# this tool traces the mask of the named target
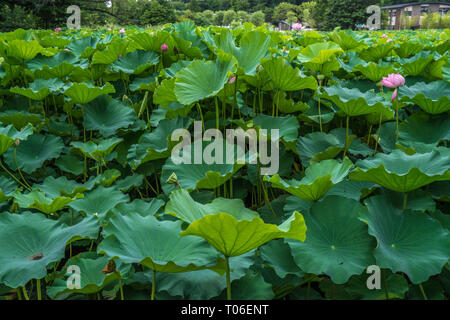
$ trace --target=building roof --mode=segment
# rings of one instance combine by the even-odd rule
[[[382,7],[382,9],[395,9],[407,7],[412,6],[418,6],[434,4],[449,5],[450,7],[450,2],[414,2],[412,3],[408,3],[392,5]]]

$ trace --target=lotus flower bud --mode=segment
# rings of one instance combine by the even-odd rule
[[[388,77],[385,77],[383,78],[381,83],[385,86],[390,88],[394,88],[394,89],[404,85],[405,83],[405,79],[402,75],[398,74],[389,74]]]
[[[20,143],[20,139],[18,138],[14,140],[16,141],[14,143],[16,147],[19,146]]]
[[[167,180],[166,183],[169,184],[176,184],[178,180],[177,175],[174,173],[173,172]]]
[[[228,83],[231,84],[233,84],[236,80],[236,76],[234,75],[232,75],[229,79]]]
[[[119,34],[125,34],[125,31],[123,27],[119,32],[121,33]]]
[[[161,51],[164,52],[168,51],[168,46],[165,42],[162,46],[161,44]]]
[[[62,29],[58,27],[59,28],[55,28],[54,31],[57,32],[61,32],[62,30]]]

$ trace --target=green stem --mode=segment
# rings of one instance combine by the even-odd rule
[[[382,114],[380,114],[379,127],[378,135],[377,136],[375,148],[374,152],[374,156],[376,155],[378,147],[379,142],[381,138],[381,132],[382,118]]]
[[[346,121],[346,134],[345,147],[343,156],[343,160],[345,159],[347,152],[347,151],[349,147],[349,141],[348,143],[349,137],[349,117],[347,114]]]
[[[386,277],[386,273],[382,273],[383,284],[385,293],[386,300],[389,300],[389,295],[388,290]]]
[[[405,191],[403,202],[403,210],[406,210],[407,206],[407,199],[408,195]]]
[[[396,142],[398,142],[399,138],[399,106],[398,97],[397,95],[396,102]]]
[[[18,300],[23,300],[22,292],[19,287],[18,289],[17,287],[16,292]]]
[[[419,287],[421,292],[424,298],[424,300],[428,300],[427,296],[425,292],[421,283],[420,282]]]
[[[215,103],[216,119],[216,127],[218,131],[219,129],[220,124],[219,119],[219,109],[217,96],[214,97]]]
[[[122,278],[120,274],[116,271],[117,274],[119,278],[119,286],[120,290],[121,300],[124,301],[124,295],[123,291]]]
[[[7,173],[17,182],[25,188],[30,191],[31,191],[33,190],[29,187],[25,185],[18,179],[8,170],[7,169],[2,163],[0,160],[0,167]]]
[[[26,288],[24,285],[22,288],[23,294],[25,298],[25,300],[29,300],[29,297],[27,293]]]
[[[321,109],[321,100],[319,96],[318,101],[318,107],[319,119],[320,131],[323,132],[322,122]]]
[[[156,272],[157,271],[153,270],[153,279],[152,284],[151,299],[152,301],[155,300],[156,286]]]
[[[37,296],[38,300],[42,300],[41,291],[41,284],[40,279],[38,279],[36,280],[37,288]]]
[[[205,127],[203,115],[201,107],[199,103],[197,103],[197,108],[201,118],[202,123],[202,127],[204,131],[205,129]]]
[[[15,146],[14,148],[14,153],[13,151],[14,157],[14,161],[19,174],[23,181],[25,185],[27,185],[31,190],[31,186],[30,185],[24,177],[18,165],[16,154],[16,152],[17,148]]]
[[[226,266],[226,274],[227,292],[227,300],[231,300],[231,287],[230,274],[229,257],[225,256]]]

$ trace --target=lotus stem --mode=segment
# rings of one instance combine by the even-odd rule
[[[375,149],[374,153],[374,157],[376,155],[379,142],[381,138],[381,132],[382,118],[382,114],[380,113],[379,127],[379,131],[377,136]]]
[[[18,165],[16,154],[17,147],[14,147],[14,153],[13,151],[14,157],[14,161],[19,174],[23,181],[24,181],[25,185],[27,185],[31,190],[31,186],[24,177]]]
[[[405,191],[403,202],[403,210],[406,210],[407,206],[407,201],[408,195]]]
[[[38,300],[42,300],[41,289],[41,284],[40,279],[38,279],[36,280],[37,288],[37,296]]]
[[[227,300],[231,300],[231,287],[230,274],[229,257],[225,256],[226,268],[226,274],[227,292]]]
[[[0,162],[0,167],[6,172],[17,182],[25,188],[30,191],[31,191],[33,190],[29,187],[25,185],[18,179],[3,165],[1,161]]]
[[[420,282],[419,287],[421,292],[423,297],[424,297],[424,300],[428,300],[427,296],[421,283]]]
[[[346,121],[346,134],[345,147],[343,156],[343,160],[345,159],[349,145],[348,141],[349,139],[349,118],[350,118],[347,114]]]
[[[399,138],[399,108],[398,95],[396,99],[396,142],[398,142]]]
[[[124,301],[124,296],[123,289],[122,278],[120,274],[118,274],[120,273],[116,271],[116,272],[119,277],[119,286],[120,290],[121,300]]]
[[[369,128],[369,132],[367,141],[367,145],[369,146],[370,149],[370,139],[373,127],[372,123]]]
[[[17,299],[19,300],[23,300],[22,292],[20,288],[18,288],[16,289]]]
[[[152,288],[151,295],[151,299],[152,301],[155,300],[156,286],[156,272],[154,269],[153,271]]]
[[[29,297],[26,290],[26,286],[23,286],[22,288],[21,286],[23,294],[25,298],[25,300],[29,300]]]
[[[215,103],[216,119],[216,129],[219,130],[220,123],[219,120],[220,115],[219,114],[219,108],[217,96],[215,96],[214,99]]]
[[[205,127],[203,115],[201,107],[199,103],[197,103],[197,109],[200,115],[202,123],[202,127],[204,131],[205,129]]]
[[[388,290],[386,277],[386,273],[382,273],[383,284],[385,293],[385,296],[386,300],[389,300],[389,295]]]
[[[322,124],[321,109],[321,100],[319,96],[318,101],[318,105],[319,121],[320,131],[323,132]]]
[[[309,300],[310,291],[311,285],[311,280],[312,279],[308,278],[307,285],[306,295],[305,299],[308,300]]]

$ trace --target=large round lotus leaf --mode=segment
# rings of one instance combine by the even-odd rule
[[[272,130],[278,130],[280,139],[282,138],[288,145],[291,144],[297,140],[298,134],[299,124],[296,118],[291,116],[281,117],[273,117],[266,115],[260,114],[252,119],[255,128],[265,129],[268,136],[270,136]]]
[[[265,90],[276,89],[287,91],[295,91],[299,90],[308,89],[316,90],[318,86],[317,82],[314,77],[310,76],[304,76],[298,68],[294,68],[289,65],[287,60],[281,57],[268,60],[262,63],[263,68],[264,72],[266,72],[270,79],[270,83],[267,88],[264,87]]]
[[[399,57],[403,58],[407,58],[414,55],[414,54],[418,53],[423,50],[424,46],[420,42],[410,39],[410,41],[405,42],[401,43],[395,48],[395,52],[397,53]]]
[[[261,218],[255,218],[251,221],[247,220],[238,220],[230,214],[222,213],[211,215],[207,215],[202,218],[191,223],[187,229],[180,234],[182,236],[196,235],[204,239],[220,252],[227,257],[232,257],[241,255],[254,249],[274,239],[283,238],[288,238],[301,241],[305,241],[306,226],[303,217],[300,213],[296,212],[282,224],[278,226],[271,224],[265,224]]]
[[[296,149],[304,166],[309,166],[310,164],[319,162],[323,160],[333,159],[345,149],[346,130],[342,128],[332,129],[328,134],[323,132],[314,132],[299,138],[296,145]],[[362,145],[360,140],[354,138],[355,136],[351,135],[350,138],[352,139],[347,152],[354,155],[360,155],[367,156],[372,154],[373,150],[366,145]]]
[[[14,192],[18,189],[16,183],[12,180],[2,176],[0,176],[0,202],[6,201],[7,200],[11,197],[12,197]]]
[[[270,300],[274,299],[274,293],[272,287],[272,285],[266,282],[261,274],[249,269],[246,275],[240,279],[234,280],[231,284],[232,300]]]
[[[173,273],[190,271],[203,269],[217,264],[218,253],[204,241],[198,238],[189,236],[184,238],[180,237],[182,221],[178,221],[174,222],[170,221],[159,221],[153,216],[149,216],[143,217],[137,214],[130,214],[126,216],[116,215],[111,219],[109,224],[103,229],[102,233],[105,238],[99,246],[97,251],[101,254],[105,254],[111,259],[117,258],[126,263],[138,263],[155,271]]]
[[[358,201],[334,196],[330,196],[312,206],[309,213],[305,214],[305,222],[308,227],[305,243],[287,240],[296,263],[305,272],[316,274],[326,273],[335,284],[343,284],[353,275],[361,274],[368,266],[374,264],[373,250],[376,245],[375,239],[368,235],[366,225],[358,219],[365,209]]]
[[[129,87],[131,92],[140,91],[138,90],[146,91],[144,90],[151,91],[155,91],[155,90],[157,83],[157,74],[153,74],[149,76],[142,78],[136,78],[130,83]]]
[[[450,87],[447,81],[433,81],[435,82],[426,83],[420,82],[408,87],[404,86],[399,89],[399,96],[402,102],[410,102],[416,104],[427,113],[434,114],[440,114],[450,110]]]
[[[189,223],[202,218],[207,215],[221,213],[227,213],[239,220],[252,220],[256,217],[258,217],[258,213],[246,208],[242,200],[240,199],[234,199],[216,198],[211,203],[204,205],[193,200],[189,193],[185,189],[180,189],[172,192],[170,196],[170,200],[167,204],[164,213],[169,214]]]
[[[84,212],[88,215],[97,215],[100,217],[104,217],[108,211],[112,209],[121,203],[128,202],[129,200],[129,196],[121,192],[114,187],[110,188],[106,188],[101,185],[94,190],[88,193],[86,193],[84,199],[79,199],[69,204],[70,207],[75,210],[80,212]]]
[[[0,120],[4,125],[8,125],[12,124],[17,130],[20,130],[31,124],[36,127],[40,125],[43,121],[43,117],[39,114],[35,114],[22,111],[21,112],[13,110],[10,110],[0,113]]]
[[[29,136],[33,134],[33,130],[31,125],[26,126],[26,127],[19,131],[18,131],[11,125],[5,126],[7,127],[0,126],[0,155],[1,155],[9,149],[14,144],[17,139],[20,141],[26,140]]]
[[[27,67],[38,76],[45,75],[45,78],[58,78],[63,80],[76,68],[74,67],[87,68],[88,66],[88,61],[84,59],[81,60],[72,54],[68,52],[59,52],[51,57],[39,56],[27,62]]]
[[[356,169],[350,173],[350,179],[356,181],[368,181],[376,183],[386,188],[399,192],[409,192],[436,181],[441,181],[450,180],[450,164],[448,152],[443,152],[434,151],[430,153],[409,155],[400,150],[396,150],[389,154],[378,153],[375,158],[365,160],[361,160],[356,163]]]
[[[400,209],[393,208],[384,196],[374,196],[367,200],[368,211],[364,213],[361,219],[369,225],[369,233],[377,238],[378,245],[374,252],[375,257],[379,266],[383,268],[388,268],[395,272],[401,271],[407,274],[412,283],[416,284],[424,282],[432,275],[439,274],[450,257],[450,239],[448,235],[448,230],[444,229],[440,223],[424,213],[410,210],[404,212]]]
[[[339,86],[340,85],[333,85],[335,86],[323,88],[322,97],[333,102],[335,104],[348,116],[358,116],[376,112],[380,112],[385,108],[384,104],[386,103],[383,98],[370,91],[364,93],[356,88],[351,89]]]
[[[13,40],[8,42],[6,49],[6,55],[9,57],[15,58],[21,61],[33,59],[37,54],[46,52],[46,50],[40,45],[38,41],[34,40],[30,41],[22,40]]]
[[[114,214],[119,214],[126,215],[131,213],[132,214],[136,213],[142,216],[155,215],[162,214],[162,210],[159,210],[164,206],[165,202],[163,200],[154,198],[149,202],[141,199],[137,199],[129,203],[121,203],[110,211]]]
[[[166,79],[162,81],[160,85],[156,88],[153,97],[153,103],[156,104],[160,104],[163,109],[168,107],[168,106],[174,102],[178,102],[177,96],[175,94],[175,84],[176,78],[172,78],[170,79]]]
[[[105,272],[109,262],[107,256],[99,256],[94,252],[84,252],[69,259],[59,275],[65,278],[56,278],[50,287],[47,288],[47,294],[50,298],[54,299],[62,294],[69,293],[91,294],[99,292],[107,286],[111,282],[119,279],[120,276],[126,275],[129,271],[131,265],[120,264],[115,266],[115,272]],[[80,271],[80,289],[69,289],[67,285],[67,280],[73,274],[67,271],[68,266],[77,266]]]
[[[111,84],[107,83],[102,87],[97,87],[90,83],[86,83],[74,83],[70,84],[65,87],[64,95],[70,98],[73,103],[78,104],[86,104],[90,102],[98,97],[102,95],[106,95],[108,94],[115,93],[115,88]]]
[[[83,154],[92,159],[97,161],[101,161],[106,158],[123,139],[114,137],[109,139],[101,140],[98,144],[90,141],[85,143],[80,142],[76,141],[77,142],[72,142],[72,146],[76,149],[80,150]]]
[[[390,73],[395,73],[395,68],[391,65],[381,65],[377,63],[372,62],[366,63],[364,62],[363,64],[359,64],[354,67],[352,71],[356,72],[360,72],[362,74],[368,79],[376,83],[380,82],[381,81],[383,77],[387,77]]]
[[[171,140],[173,132],[178,129],[187,129],[192,121],[185,118],[178,117],[174,119],[165,119],[160,121],[157,128],[153,131],[142,135],[138,143],[130,147],[127,158],[135,169],[147,162],[158,159],[164,159],[170,157],[172,149],[178,143]]]
[[[61,171],[69,173],[74,175],[77,176],[82,174],[84,170],[84,166],[83,161],[81,161],[78,157],[71,155],[63,155],[55,161],[55,164]]]
[[[113,71],[117,72],[121,72],[129,74],[140,74],[144,71],[151,66],[158,64],[159,60],[159,56],[154,52],[139,50],[134,51],[125,56],[120,58],[113,63],[112,66]]]
[[[412,115],[404,122],[400,123],[399,135],[399,139],[406,143],[412,141],[427,144],[431,144],[436,145],[440,142],[446,140],[450,140],[450,132],[448,129],[450,126],[450,116],[440,116],[438,117],[419,112]]]
[[[326,160],[312,165],[306,169],[304,178],[299,181],[294,179],[287,181],[283,180],[278,174],[271,177],[265,176],[263,180],[271,182],[272,187],[281,189],[295,196],[308,201],[317,201],[330,190],[332,186],[342,181],[348,174],[353,165],[353,164],[347,157],[341,164],[336,160]]]
[[[252,31],[244,33],[239,42],[241,47],[236,47],[234,37],[230,31],[225,29],[219,34],[215,40],[215,46],[220,49],[236,57],[239,67],[243,69],[245,74],[250,75],[256,75],[256,69],[260,64],[262,59],[266,57],[271,43],[271,38],[268,34],[258,31]]]
[[[176,164],[170,157],[166,162],[162,169],[161,180],[165,193],[169,193],[176,188],[174,185],[165,183],[174,172],[175,173],[179,184],[183,189],[190,191],[198,189],[213,189],[219,187],[227,181],[245,164],[244,160],[248,160],[248,155],[244,155],[246,159],[238,159],[240,147],[229,144],[227,140],[216,139],[212,142],[202,142],[198,152],[196,152],[196,142],[192,143],[190,147],[191,154],[190,159],[190,164],[186,163]],[[209,150],[214,156],[214,146],[220,153],[220,148],[223,148],[222,154],[222,158],[218,155],[218,159],[214,158],[210,160],[219,160],[222,164],[215,163],[209,164],[201,160],[201,164],[195,164],[196,160],[196,155],[210,155]],[[227,158],[233,154],[235,164],[227,164]],[[238,163],[238,160],[242,160],[242,163]],[[181,158],[184,156],[185,149]]]
[[[55,78],[46,80],[42,79],[36,79],[34,82],[30,83],[28,88],[24,88],[14,87],[9,90],[13,93],[16,93],[24,96],[30,99],[39,101],[43,100],[51,93],[55,93],[65,85],[61,80]]]
[[[381,59],[385,58],[389,55],[391,55],[394,48],[394,42],[390,42],[386,43],[383,43],[368,47],[368,48],[362,50],[359,57],[366,61],[370,61],[377,62]]]
[[[333,196],[338,196],[351,199],[358,201],[362,198],[364,198],[371,194],[377,186],[376,184],[370,182],[360,181],[351,181],[345,180],[333,186],[327,193],[324,197],[335,195]]]
[[[77,240],[87,238],[96,238],[99,229],[96,219],[86,219],[74,226],[70,227],[58,223],[58,221],[48,219],[44,216],[37,213],[26,212],[22,214],[14,214],[4,213],[0,214],[0,241],[2,244],[0,247],[0,282],[10,287],[15,288],[23,286],[31,279],[41,279],[45,277],[47,273],[46,266],[63,258],[66,245]]]
[[[235,60],[227,58],[222,59],[218,58],[216,62],[210,61],[203,61],[197,60],[176,74],[174,92],[179,102],[186,105],[214,96],[219,93],[227,82],[229,77],[229,74],[235,71]]]
[[[16,158],[18,167],[26,173],[30,174],[42,167],[45,161],[59,157],[64,147],[63,140],[59,137],[51,135],[35,134],[30,136],[27,140],[21,142],[17,148],[16,146]],[[4,156],[7,163],[10,168],[15,169],[17,168],[14,160],[14,154],[13,150],[9,150]]]
[[[93,36],[89,36],[82,39],[73,41],[72,43],[67,46],[67,47],[70,51],[72,53],[76,56],[82,58],[87,58],[91,56],[95,50],[100,40],[98,37]]]
[[[97,130],[105,137],[109,137],[115,134],[118,129],[129,127],[137,118],[132,108],[126,106],[118,100],[114,99],[109,96],[101,96],[84,106],[84,127],[88,130]]]
[[[48,196],[43,192],[34,190],[26,194],[18,193],[14,194],[14,197],[18,204],[22,208],[31,208],[36,209],[46,214],[53,215],[58,211],[66,207],[70,203],[75,200],[84,196],[81,194],[77,194],[74,198],[68,197],[56,197]]]
[[[328,61],[331,58],[338,53],[344,52],[340,46],[333,42],[324,42],[322,43],[318,43],[312,44],[301,50],[297,58],[300,62],[305,63],[312,63],[321,65]]]
[[[115,38],[107,45],[105,49],[101,51],[97,50],[92,57],[92,65],[109,65],[118,60],[120,56],[126,56],[129,43],[127,39]]]
[[[423,51],[410,58],[404,59],[398,59],[395,65],[401,68],[402,72],[400,73],[405,76],[416,76],[420,75],[434,58],[434,53],[427,51]]]
[[[83,184],[79,183],[74,180],[68,180],[65,176],[61,176],[56,178],[49,176],[40,184],[33,186],[41,191],[45,192],[48,196],[56,198],[60,196],[69,197],[73,197],[79,193],[82,193],[86,191],[91,189],[88,184]]]
[[[290,247],[281,239],[275,240],[263,245],[260,249],[261,258],[262,258],[266,264],[266,267],[273,268],[275,272],[280,278],[284,278],[288,275],[302,275],[303,273],[299,267],[296,264],[291,253]]]
[[[358,48],[359,47],[364,45],[365,44],[361,41],[361,37],[357,34],[351,31],[347,30],[343,31],[339,31],[339,33],[336,29],[331,35],[330,33],[330,38],[336,43],[344,50],[347,51]]]

